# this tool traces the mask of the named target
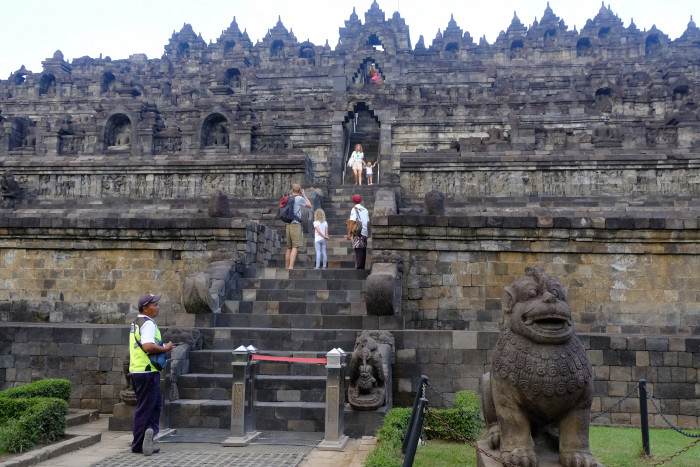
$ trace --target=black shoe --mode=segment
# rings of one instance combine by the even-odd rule
[[[154,454],[158,453],[160,452],[160,448],[154,448],[152,452]]]

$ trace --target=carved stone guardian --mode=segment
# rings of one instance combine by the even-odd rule
[[[385,405],[391,406],[391,376],[390,369],[393,358],[394,338],[388,331],[370,331],[364,330],[357,339],[349,366],[350,383],[348,389],[348,401],[354,410],[361,410],[365,411],[377,409]]]
[[[482,376],[480,393],[484,415],[489,430],[488,443],[493,450],[500,449],[502,461],[521,466],[535,466],[539,464],[535,444],[541,433],[552,435],[559,448],[559,461],[563,467],[574,466],[590,467],[599,465],[589,450],[589,435],[590,409],[593,396],[593,371],[585,350],[575,333],[566,290],[556,279],[548,277],[543,267],[528,266],[524,277],[516,279],[511,286],[505,288],[503,303],[504,314],[499,338],[493,356],[492,371]]]
[[[130,361],[130,355],[127,355],[124,360],[123,367],[123,371],[126,382],[126,387],[120,391],[120,400],[125,403],[129,405],[136,405],[136,397],[131,376],[129,369]]]

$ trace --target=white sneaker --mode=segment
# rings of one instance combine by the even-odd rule
[[[154,434],[153,429],[149,428],[145,432],[144,439],[142,447],[143,454],[146,456],[151,456],[153,453],[154,445],[153,440]]]

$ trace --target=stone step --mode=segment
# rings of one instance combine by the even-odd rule
[[[229,327],[224,323],[229,322],[236,326],[241,326],[244,316],[253,315],[271,316],[287,315],[310,316],[319,315],[325,317],[337,315],[364,315],[366,311],[366,306],[362,299],[361,291],[357,291],[357,296],[348,296],[354,301],[308,301],[304,300],[288,301],[239,301],[226,303],[225,312],[216,315],[217,326]],[[338,296],[328,294],[329,298]],[[297,320],[299,325],[304,320]]]
[[[326,375],[316,376],[258,375],[255,382],[256,392],[256,401],[263,402],[325,402],[326,380]]]
[[[262,374],[257,376],[255,381],[256,401],[267,402],[325,402],[326,375],[274,375]],[[232,374],[219,374],[189,373],[178,377],[178,392],[181,399],[231,400],[231,391],[233,379]],[[261,366],[261,371],[265,370]]]
[[[230,377],[232,373],[233,349],[211,349],[194,351],[190,352],[190,373],[215,374]],[[311,364],[291,362],[259,361],[259,375],[290,376],[325,376],[325,367],[321,364]],[[260,351],[260,355],[272,355],[285,357],[306,358],[325,358],[327,351]]]
[[[209,350],[226,349],[234,349],[242,345],[247,346],[252,345],[265,355],[274,352],[317,352],[322,351],[324,355],[329,351],[339,347],[347,351],[353,348],[359,331],[364,328],[369,329],[403,329],[395,327],[398,323],[395,317],[385,317],[363,316],[363,327],[357,328],[341,327],[324,329],[320,327],[325,317],[298,315],[299,321],[310,321],[313,325],[294,328],[290,327],[280,328],[247,326],[247,323],[240,325],[248,327],[230,327],[202,328],[204,347]],[[261,315],[260,320],[267,320],[275,317]],[[398,320],[401,324],[404,320]]]
[[[359,308],[365,309],[361,290],[341,291],[271,291],[267,294],[261,294],[260,298],[245,299],[240,301],[238,314],[267,314],[271,313],[276,314],[345,315],[353,314],[350,309],[355,308],[356,312],[360,312]]]
[[[365,284],[365,280],[341,279],[275,279],[253,278],[247,278],[243,280],[242,292],[243,300],[252,301],[261,296],[260,292],[270,293],[284,291],[294,291],[298,292],[319,290],[335,292],[345,290],[362,290]],[[278,298],[264,299],[267,300],[281,300]]]
[[[294,431],[299,432],[322,432],[325,428],[325,402],[265,402],[259,401],[254,404],[256,423],[256,430]]]
[[[256,430],[261,431],[323,432],[325,427],[325,402],[255,402],[254,406],[256,423]],[[169,403],[169,422],[171,428],[203,428],[230,429],[231,413],[231,401],[202,399],[178,399]]]
[[[290,431],[299,432],[310,431],[323,432],[325,428],[325,403],[313,402],[298,403],[290,402],[256,402],[255,406],[256,429],[260,431]],[[169,422],[171,428],[197,428],[230,429],[231,413],[231,400],[214,400],[178,399],[169,403]],[[357,438],[376,435],[386,413],[378,411],[360,411],[352,410],[347,403],[344,409],[344,432],[348,436]]]
[[[327,263],[327,270],[354,269],[355,265],[354,257],[352,260],[339,260],[329,256]],[[315,255],[313,258],[309,256],[295,261],[295,270],[300,270],[305,269],[309,270],[315,268]],[[285,263],[284,258],[280,257],[272,257],[268,266],[284,269]],[[368,251],[368,256],[366,268],[370,267],[369,261],[370,257]]]
[[[369,276],[370,270],[342,269],[316,270],[314,269],[299,269],[289,270],[272,267],[262,268],[250,269],[245,272],[244,277],[249,278],[282,279],[306,279],[323,280],[336,279],[351,280],[355,279],[364,280]]]
[[[207,326],[225,327],[244,327],[278,329],[290,328],[297,329],[317,329],[321,330],[344,329],[358,330],[365,329],[376,329],[380,324],[382,329],[404,329],[404,321],[403,317],[381,317],[365,316],[365,304],[352,304],[351,309],[351,314],[326,315],[316,314],[216,314],[213,323],[210,322]]]

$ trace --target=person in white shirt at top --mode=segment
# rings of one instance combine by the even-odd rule
[[[356,269],[365,269],[368,231],[368,225],[370,221],[368,210],[361,205],[361,195],[355,194],[352,199],[355,205],[351,211],[348,226],[347,240],[351,240],[351,235],[356,258]],[[353,235],[352,233],[358,217],[362,223],[362,230],[359,236]]]
[[[326,242],[329,237],[328,234],[328,225],[326,221],[325,212],[321,209],[317,209],[314,214],[314,221],[313,225],[315,230],[315,240],[316,262],[315,269],[319,269],[321,262],[321,258],[323,261],[323,269],[327,269],[327,255]]]
[[[362,185],[362,172],[364,165],[364,155],[361,144],[357,144],[348,161],[348,166],[352,167],[354,173],[355,181],[354,185]]]

